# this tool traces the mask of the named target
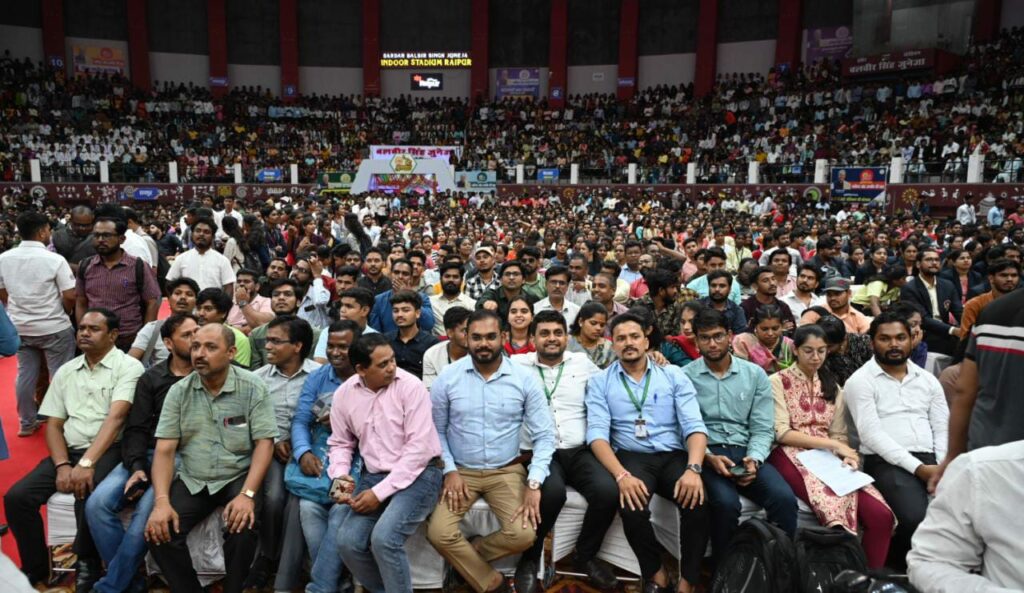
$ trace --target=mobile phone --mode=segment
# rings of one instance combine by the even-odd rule
[[[128,503],[133,502],[151,485],[147,480],[141,480],[133,484],[123,495],[123,500]]]
[[[746,468],[744,464],[739,464],[734,466],[729,469],[730,474],[736,477],[741,477],[745,476],[750,475]]]

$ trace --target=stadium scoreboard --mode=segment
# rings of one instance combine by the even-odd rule
[[[468,68],[472,66],[472,60],[468,52],[386,52],[381,55],[380,64],[381,68]]]

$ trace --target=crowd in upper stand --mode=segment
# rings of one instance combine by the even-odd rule
[[[207,88],[155,81],[153,91],[143,94],[122,77],[67,78],[41,66],[7,57],[0,60],[0,181],[27,180],[29,159],[38,157],[47,180],[98,180],[100,159],[110,162],[112,181],[166,181],[168,161],[177,161],[180,181],[232,180],[235,162],[251,180],[257,170],[298,164],[303,182],[315,182],[324,171],[354,171],[370,144],[466,145],[457,170],[496,170],[500,180],[513,180],[515,165],[524,164],[531,179],[536,168],[559,168],[567,178],[570,163],[579,164],[584,179],[625,181],[627,164],[637,163],[641,183],[684,183],[687,163],[696,162],[698,182],[744,182],[750,160],[763,163],[761,179],[772,181],[810,181],[816,158],[847,165],[888,165],[894,155],[905,158],[908,180],[965,180],[969,154],[986,154],[985,181],[1018,181],[1024,145],[1020,90],[1024,87],[1024,31],[1013,29],[987,45],[972,46],[955,71],[936,78],[911,73],[881,81],[842,80],[838,63],[822,62],[797,70],[773,69],[767,74],[721,73],[710,96],[694,100],[692,85],[646,88],[624,104],[611,95],[571,95],[563,109],[549,108],[546,102],[512,99],[476,103],[454,99],[365,99],[355,96],[302,96],[287,104],[264,88],[237,88],[215,100]]]

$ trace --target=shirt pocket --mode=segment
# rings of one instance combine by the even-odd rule
[[[228,424],[223,421],[220,431],[223,446],[227,450],[233,453],[242,454],[249,453],[252,449],[252,442],[249,424],[247,420],[243,420],[244,424]]]

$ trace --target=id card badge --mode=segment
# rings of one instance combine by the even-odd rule
[[[648,438],[649,434],[646,425],[646,420],[643,418],[637,418],[634,423],[634,427],[635,437],[639,439],[644,439]]]

